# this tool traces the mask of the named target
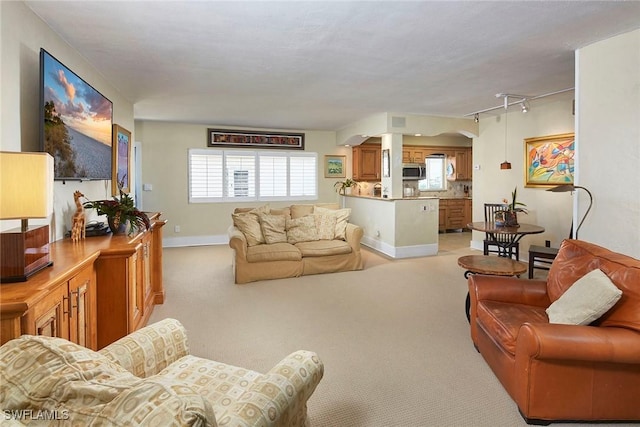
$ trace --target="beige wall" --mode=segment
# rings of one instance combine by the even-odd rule
[[[114,122],[133,132],[133,106],[122,94],[117,91],[71,47],[37,17],[24,3],[1,1],[0,6],[1,79],[0,84],[0,149],[6,151],[40,151],[39,134],[39,59],[40,47],[45,49],[114,103],[113,116]],[[56,240],[62,238],[65,232],[71,228],[75,206],[73,202],[73,192],[78,189],[91,199],[103,199],[111,196],[110,181],[81,182],[77,181],[55,182],[54,189],[54,213],[51,219],[52,238]],[[2,230],[18,226],[18,221],[0,221]],[[50,220],[31,220],[35,224],[46,224]]]
[[[579,233],[579,238],[640,259],[640,174],[638,170],[640,163],[640,29],[580,49],[576,55],[577,106],[578,122],[577,128],[578,140],[578,174],[576,183],[590,189],[594,198],[594,204]],[[576,208],[580,219],[586,209],[587,197],[582,193]]]
[[[524,188],[524,139],[527,138],[574,132],[574,117],[571,112],[574,94],[570,91],[562,94],[532,101],[530,111],[524,115],[516,105],[509,108],[507,123],[507,160],[513,165],[511,170],[500,170],[500,163],[505,160],[505,114],[503,109],[496,110],[480,115],[479,137],[473,139],[473,165],[481,168],[473,170],[473,221],[484,221],[484,203],[501,203],[503,198],[509,199],[515,186],[518,190],[518,200],[526,204],[529,211],[528,215],[519,214],[519,222],[537,224],[545,227],[546,233],[524,237],[521,243],[521,251],[526,251],[530,244],[543,244],[546,239],[556,246],[569,235],[572,218],[572,200],[569,193],[551,193],[542,188]],[[483,233],[473,232],[472,247],[482,249]]]
[[[201,203],[189,204],[188,199],[188,149],[193,148],[206,148],[207,127],[234,129],[232,127],[214,124],[210,126],[191,124],[144,121],[136,121],[136,140],[142,144],[142,183],[152,185],[153,191],[142,191],[142,209],[149,211],[163,211],[163,217],[169,221],[168,225],[165,229],[165,246],[222,243],[227,242],[227,230],[231,223],[231,213],[236,206],[258,206],[266,203],[258,201],[247,203]],[[324,155],[347,155],[347,176],[351,176],[351,148],[339,147],[335,144],[335,132],[319,131],[305,131],[305,151],[318,152],[319,190],[319,200],[299,201],[294,203],[338,202],[338,197],[333,184],[341,179],[324,178]],[[271,207],[288,206],[294,202],[269,202]],[[175,232],[175,226],[180,226],[180,233]]]

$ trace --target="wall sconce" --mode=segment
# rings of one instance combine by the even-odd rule
[[[48,153],[0,152],[0,219],[21,219],[21,227],[2,232],[0,236],[0,282],[17,282],[26,281],[28,277],[46,267],[51,265],[49,246],[50,242],[49,225],[39,226],[29,226],[28,219],[49,217],[53,211],[54,159]]]

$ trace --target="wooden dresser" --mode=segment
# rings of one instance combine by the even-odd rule
[[[130,236],[114,236],[88,237],[83,241],[74,243],[68,238],[51,243],[51,258],[54,264],[29,278],[27,282],[0,284],[0,345],[23,334],[44,335],[62,337],[92,349],[99,349],[124,336],[146,325],[155,304],[164,303],[164,293],[162,271],[162,228],[167,221],[160,219],[160,213],[149,214],[152,226],[150,230]]]

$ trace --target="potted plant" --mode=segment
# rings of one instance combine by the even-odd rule
[[[92,209],[96,209],[98,215],[106,215],[109,226],[114,235],[126,234],[127,224],[129,224],[129,235],[137,230],[150,229],[150,221],[146,214],[135,207],[133,199],[126,193],[122,189],[122,184],[118,182],[119,193],[119,197],[115,196],[110,200],[87,201],[83,204],[84,208]]]
[[[498,211],[495,213],[494,220],[497,226],[518,227],[517,213],[520,212],[527,214],[526,204],[517,201],[517,185],[512,192],[512,199],[510,203],[507,199],[503,199],[503,202],[507,204],[507,210]]]
[[[347,178],[347,179],[343,181],[339,181],[334,184],[334,186],[337,190],[339,194],[346,195],[351,194],[351,189],[357,187],[358,183],[349,178]]]

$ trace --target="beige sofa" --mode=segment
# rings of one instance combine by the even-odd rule
[[[358,270],[363,268],[360,244],[363,234],[363,228],[348,222],[350,209],[339,209],[338,204],[299,204],[280,209],[272,209],[267,206],[256,208],[237,208],[232,216],[234,223],[228,230],[230,246],[233,250],[233,267],[235,282],[239,284],[268,279],[284,278],[323,273]]]
[[[323,376],[323,365],[316,354],[308,351],[297,351],[288,356],[265,374],[190,355],[185,329],[175,319],[165,319],[128,335],[97,352],[59,338],[26,335],[8,342],[0,348],[0,409],[3,419],[2,425],[19,425],[136,426],[222,426],[244,427],[271,426],[307,426],[307,401]]]

